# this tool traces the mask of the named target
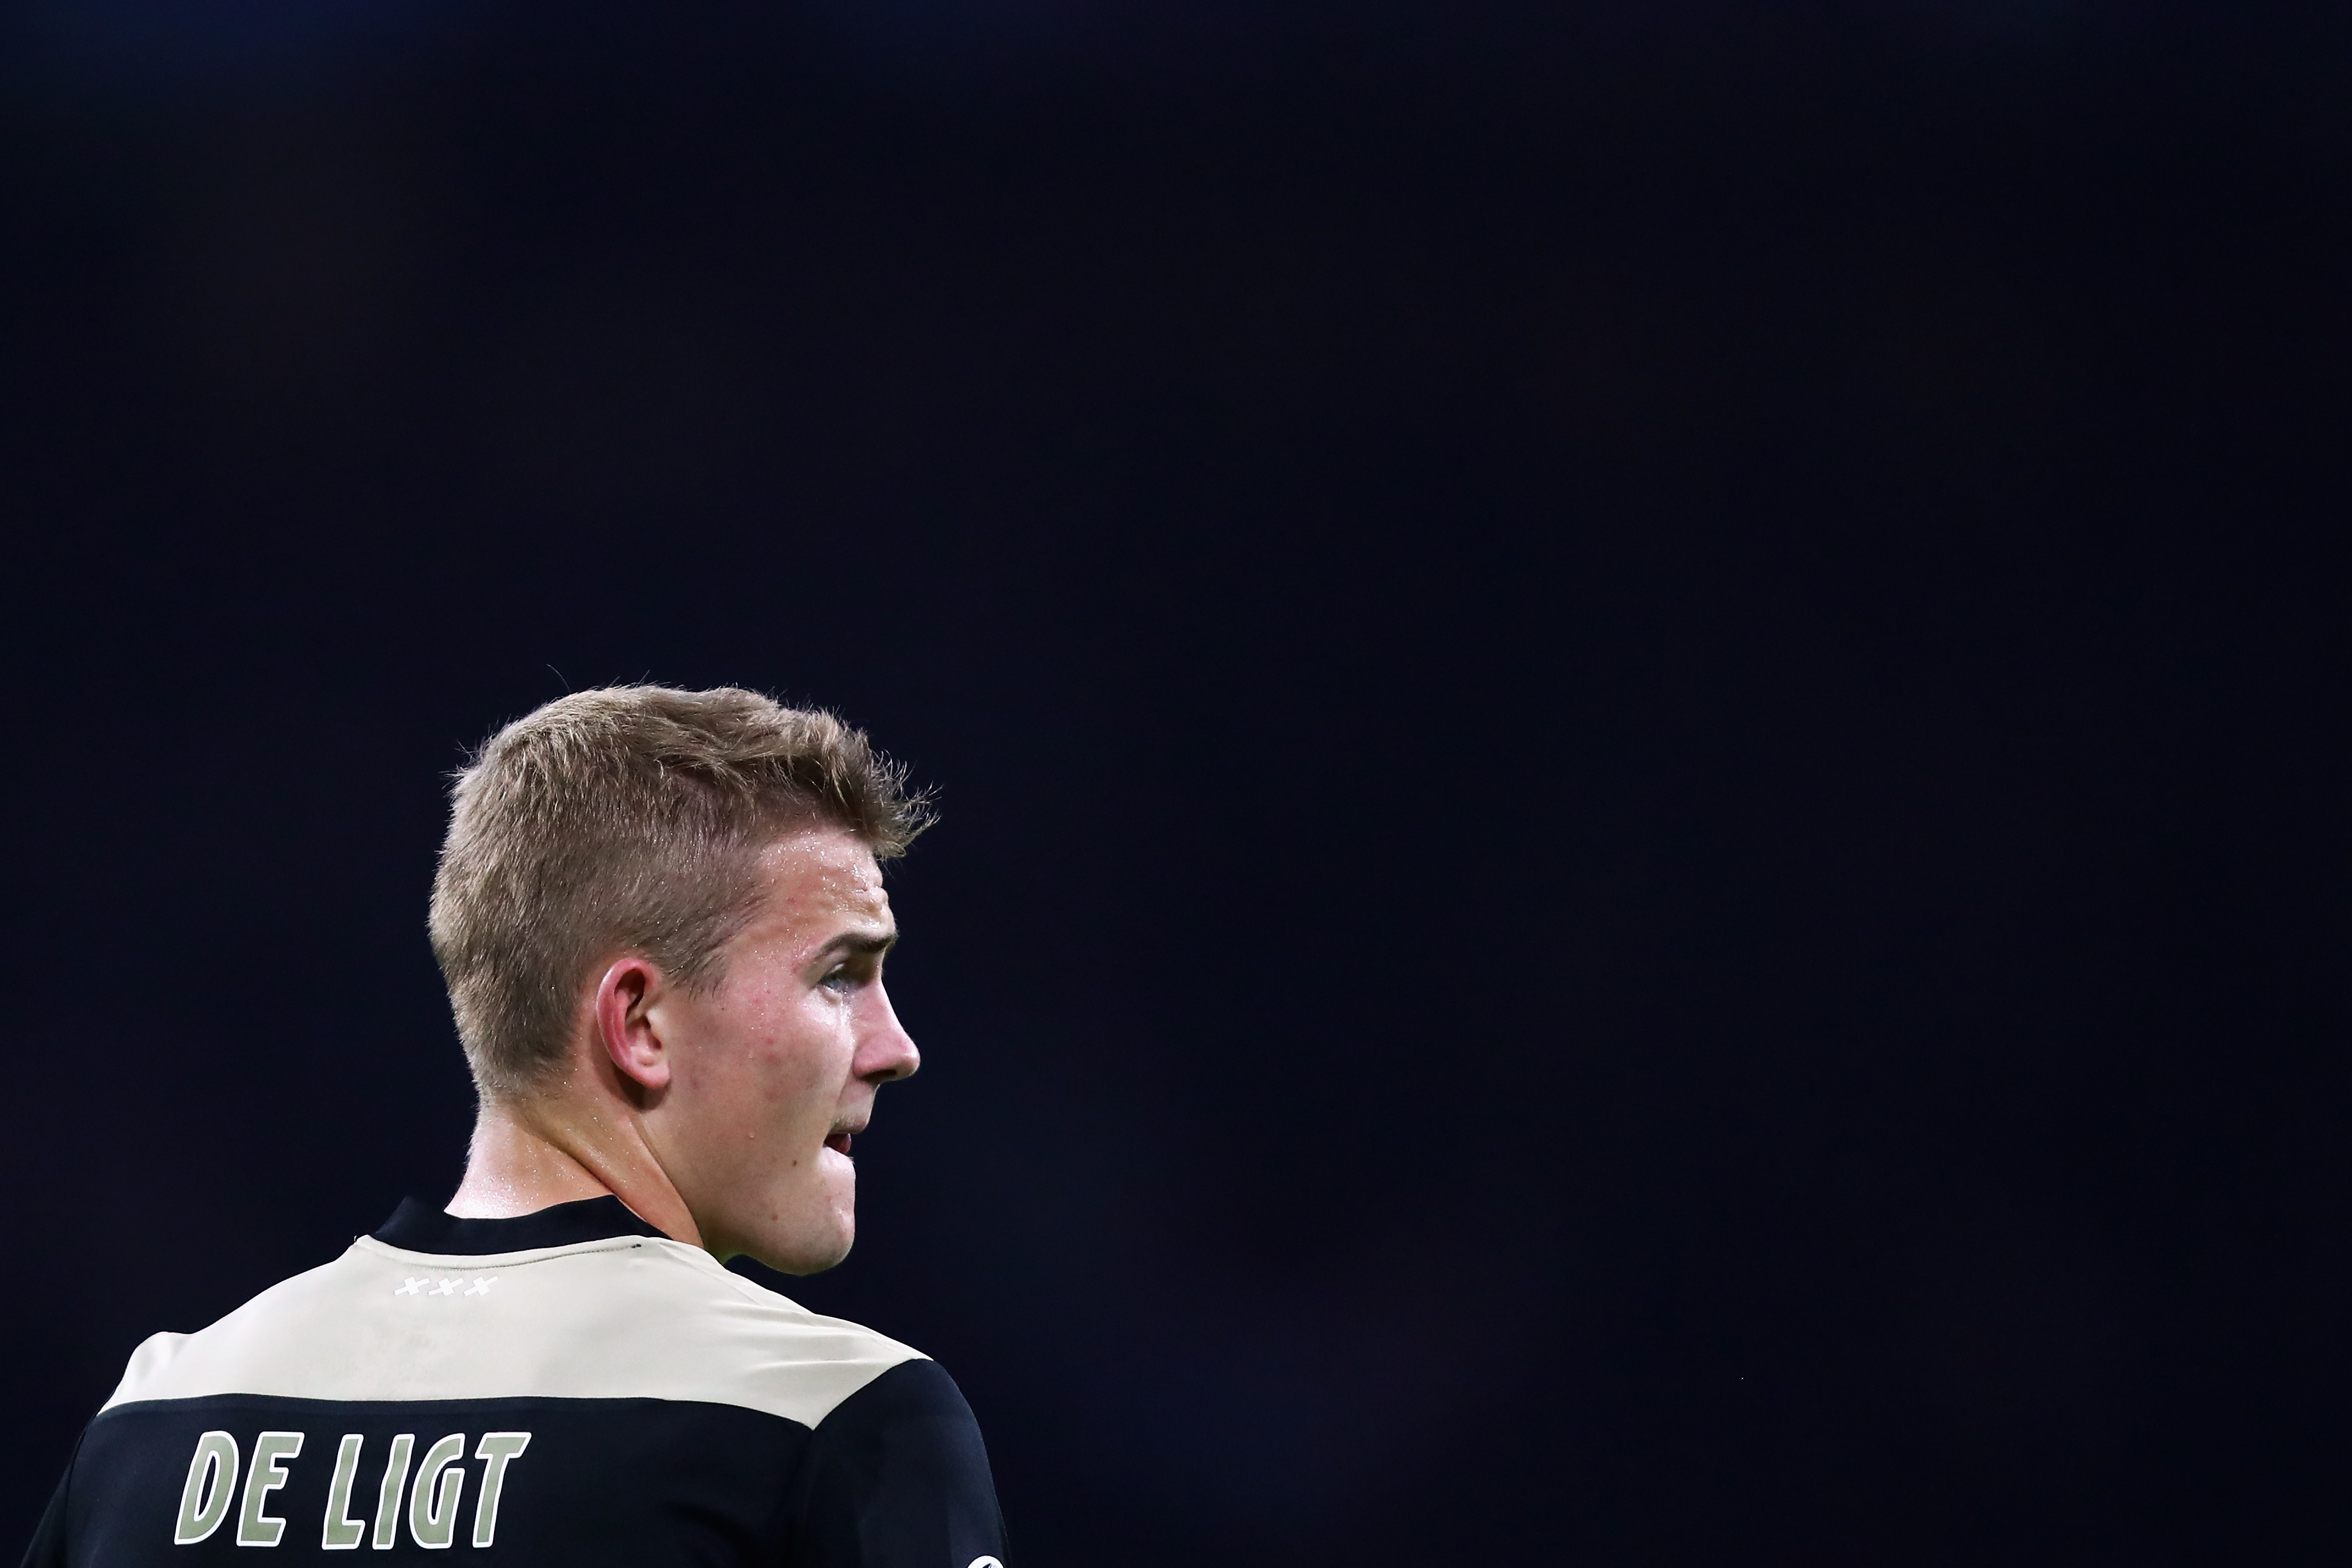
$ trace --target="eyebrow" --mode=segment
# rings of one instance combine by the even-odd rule
[[[838,952],[859,954],[877,954],[885,952],[893,947],[898,940],[898,933],[895,930],[885,936],[845,932],[834,938],[818,950],[818,955],[823,956]]]

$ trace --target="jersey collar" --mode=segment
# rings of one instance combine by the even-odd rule
[[[625,1236],[663,1237],[667,1234],[639,1217],[613,1194],[562,1204],[512,1218],[459,1218],[413,1197],[404,1199],[393,1215],[373,1234],[375,1240],[404,1251],[442,1256],[485,1256],[572,1245]]]

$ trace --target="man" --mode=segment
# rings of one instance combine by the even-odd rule
[[[867,1329],[814,1315],[720,1267],[737,1254],[798,1274],[838,1263],[854,1239],[853,1137],[866,1126],[878,1088],[919,1065],[882,985],[883,958],[897,935],[878,863],[903,852],[929,816],[858,731],[745,691],[635,688],[574,693],[507,727],[460,775],[433,896],[431,931],[479,1093],[479,1117],[463,1184],[445,1211],[412,1200],[336,1261],[276,1286],[207,1330],[149,1339],[84,1436],[28,1552],[28,1567],[247,1563],[246,1547],[285,1554],[493,1552],[511,1563],[763,1563],[786,1568],[1002,1568],[1003,1531],[980,1434],[956,1386],[933,1363]]]

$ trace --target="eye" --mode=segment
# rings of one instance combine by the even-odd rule
[[[845,994],[854,984],[853,978],[845,966],[837,966],[824,975],[820,982],[821,985],[838,994]]]

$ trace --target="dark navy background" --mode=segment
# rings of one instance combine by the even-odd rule
[[[2341,6],[2101,0],[1378,4],[877,0],[667,6],[36,0],[0,21],[0,509],[7,528],[10,1345],[0,1535],[26,1536],[79,1426],[147,1331],[196,1327],[458,1175],[471,1104],[422,929],[446,771],[492,725],[569,688],[625,679],[746,683],[837,706],[940,786],[945,820],[900,872],[893,993],[927,1059],[859,1139],[865,1238],[845,1268],[793,1289],[938,1355],[989,1434],[1019,1568],[1082,1563],[2336,1563],[2352,1541],[2344,607],[2352,36]]]

